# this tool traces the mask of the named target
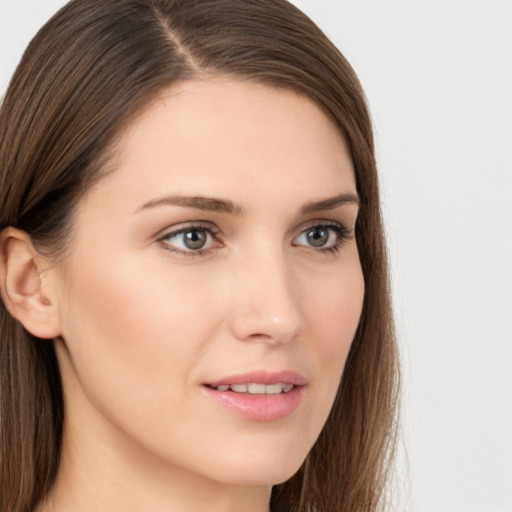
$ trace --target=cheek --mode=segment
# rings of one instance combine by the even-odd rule
[[[305,302],[303,310],[307,312],[308,337],[312,342],[308,344],[305,356],[309,362],[314,361],[319,379],[312,383],[314,395],[318,398],[314,406],[316,412],[310,416],[314,422],[315,437],[319,433],[328,416],[338,390],[347,357],[360,320],[364,296],[364,280],[358,258],[354,260],[353,264],[346,266],[342,272],[332,272],[330,277],[323,280],[316,293],[309,293],[308,308]]]
[[[124,262],[119,257],[115,266],[91,255],[71,279],[66,310],[61,314],[65,321],[63,333],[74,368],[82,387],[93,401],[103,402],[104,408],[122,408],[122,401],[115,397],[123,396],[127,407],[134,407],[147,411],[154,405],[169,400],[173,390],[188,380],[194,362],[208,341],[205,332],[215,333],[221,315],[212,299],[198,281],[187,279],[186,275],[174,273],[171,280],[169,268],[135,260]]]
[[[92,255],[88,262],[84,262],[72,283],[72,294],[68,311],[62,316],[74,318],[81,313],[88,316],[87,326],[95,327],[108,338],[122,340],[123,350],[130,350],[132,344],[138,345],[148,342],[167,344],[166,340],[185,330],[193,330],[199,325],[194,321],[200,314],[204,318],[208,311],[204,305],[214,306],[200,278],[194,279],[184,272],[174,272],[164,264],[148,260],[144,257],[127,259],[117,258],[114,266],[111,261],[103,262]]]
[[[308,313],[308,323],[316,329],[317,333],[316,340],[321,354],[329,362],[329,366],[340,359],[337,355],[342,355],[348,352],[360,319],[364,296],[364,279],[358,261],[338,274],[334,273],[324,280],[320,289],[310,300],[308,308],[304,308]]]

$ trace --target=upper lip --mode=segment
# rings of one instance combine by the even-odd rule
[[[205,383],[207,386],[216,387],[223,385],[240,384],[248,384],[255,383],[269,385],[280,383],[287,384],[292,384],[296,386],[304,386],[307,382],[304,376],[297,372],[292,370],[285,370],[273,372],[264,370],[255,370],[241,374],[237,374],[229,376],[213,381]]]

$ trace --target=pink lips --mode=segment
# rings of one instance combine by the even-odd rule
[[[288,370],[277,372],[255,371],[239,375],[235,375],[205,384],[203,388],[208,395],[218,403],[236,414],[252,420],[261,421],[277,421],[286,417],[296,410],[302,399],[306,383],[305,378],[296,372]],[[277,394],[259,394],[237,393],[230,390],[220,391],[214,388],[225,385],[238,384],[250,384],[253,383],[269,385],[280,383],[294,385],[290,391]]]

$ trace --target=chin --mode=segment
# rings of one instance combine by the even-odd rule
[[[251,470],[243,471],[233,474],[227,474],[225,478],[221,479],[217,476],[216,480],[222,483],[230,485],[250,487],[271,487],[282,483],[290,479],[299,470],[300,465],[291,469],[287,468],[271,469],[267,467],[266,470],[259,470],[253,471]]]
[[[216,465],[215,478],[217,481],[221,481],[227,484],[245,486],[273,486],[284,482],[290,479],[300,468],[304,461],[307,454],[300,456],[296,453],[286,457],[277,457],[270,454],[266,457],[260,453],[258,457],[246,456],[248,457],[229,461],[225,460]]]

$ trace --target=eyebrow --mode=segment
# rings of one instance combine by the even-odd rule
[[[353,193],[344,193],[337,196],[323,200],[309,203],[302,207],[301,211],[302,215],[314,213],[320,211],[330,210],[346,204],[356,204],[358,207],[360,204],[360,200],[358,195]]]
[[[191,196],[173,195],[150,201],[144,204],[139,210],[140,211],[145,209],[168,205],[174,206],[178,206],[205,211],[219,212],[239,216],[243,214],[243,208],[231,201],[227,200],[198,196]]]
[[[244,215],[244,207],[229,200],[199,196],[192,196],[172,195],[150,201],[144,204],[138,211],[168,205],[195,209],[203,211],[219,212],[237,216]],[[344,193],[337,196],[323,200],[308,203],[301,208],[301,214],[305,215],[321,211],[330,210],[346,204],[355,204],[359,206],[360,200],[357,194],[351,193]]]

